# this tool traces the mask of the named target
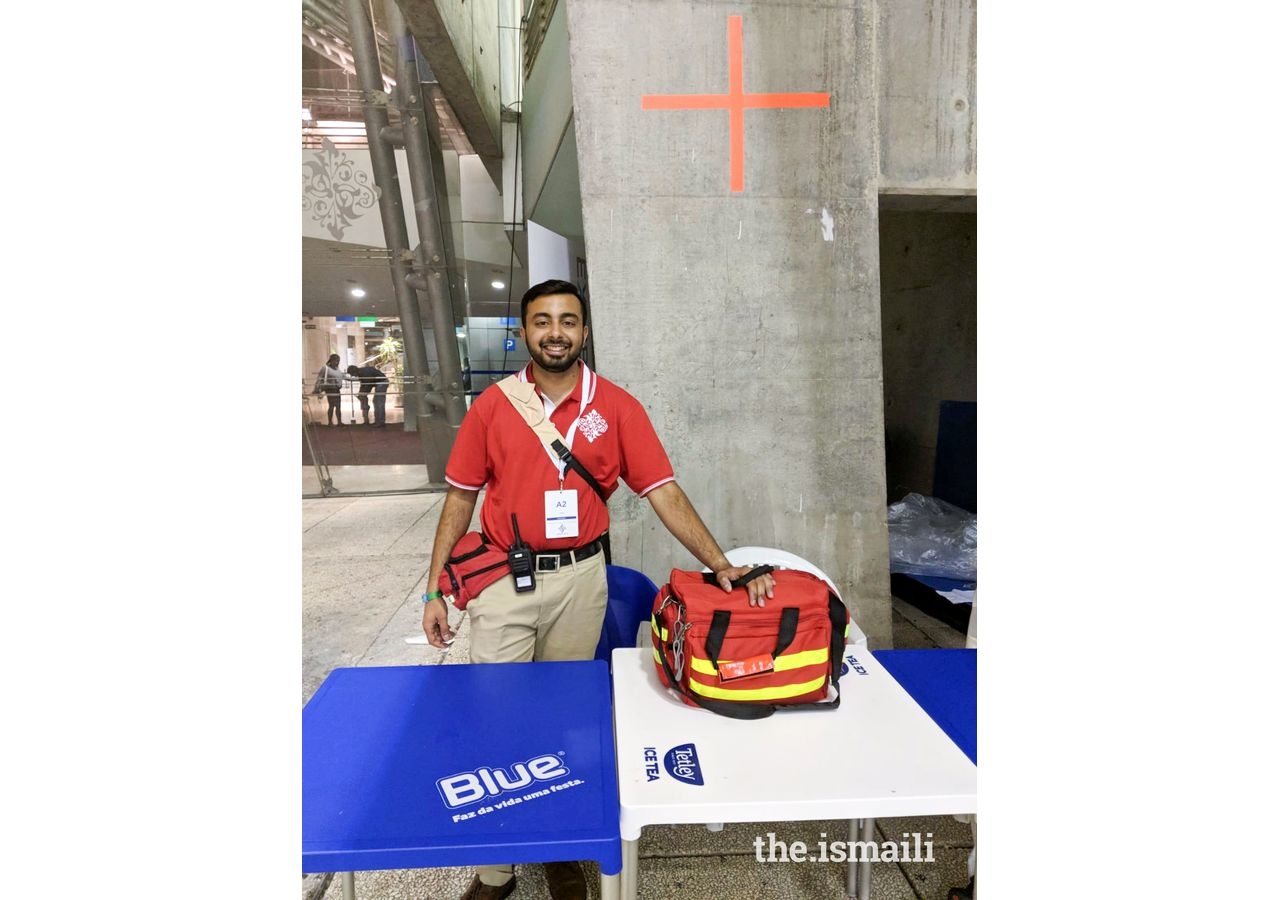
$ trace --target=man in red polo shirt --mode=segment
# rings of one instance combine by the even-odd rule
[[[506,575],[469,602],[471,662],[509,662],[592,659],[599,639],[607,598],[605,565],[600,539],[609,529],[608,508],[584,478],[564,465],[531,428],[496,384],[478,396],[462,423],[445,472],[449,486],[433,545],[423,621],[429,644],[443,650],[452,639],[446,603],[436,585],[448,554],[468,528],[480,490],[487,487],[480,528],[492,544],[508,549],[515,541],[512,514],[519,523],[519,536],[536,553],[535,590],[516,593],[512,577]],[[609,496],[621,481],[650,502],[665,527],[730,591],[729,583],[750,569],[731,565],[678,484],[664,449],[640,403],[623,389],[592,372],[579,358],[588,335],[586,302],[574,284],[553,279],[531,287],[521,299],[522,333],[532,360],[518,377],[534,384],[548,417],[572,452]],[[512,866],[481,867],[462,900],[500,900],[516,888]],[[555,900],[586,900],[585,881],[578,863],[546,863],[548,887]],[[765,574],[747,584],[750,604],[761,605],[772,595],[773,579]]]

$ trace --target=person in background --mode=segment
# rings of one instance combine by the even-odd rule
[[[340,426],[344,424],[341,417],[341,384],[342,380],[356,381],[356,378],[339,370],[340,356],[335,353],[330,355],[326,363],[318,372],[313,394],[325,394],[328,402],[327,413],[327,421],[330,426],[336,424]]]
[[[360,367],[352,365],[347,367],[347,373],[358,378],[360,382],[358,397],[365,425],[370,425],[368,393],[373,392],[374,427],[385,427],[386,396],[389,385],[389,380],[382,370],[367,364]]]

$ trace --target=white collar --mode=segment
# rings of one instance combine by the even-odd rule
[[[582,387],[580,409],[584,409],[593,401],[598,379],[583,360],[579,359],[581,384]],[[518,378],[521,382],[530,383],[528,375],[533,364],[532,361],[518,372]]]

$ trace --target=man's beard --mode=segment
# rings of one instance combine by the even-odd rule
[[[566,346],[569,351],[565,356],[558,359],[546,356],[540,347],[535,347],[527,343],[527,347],[533,360],[544,370],[555,373],[567,371],[580,358],[583,348],[581,344],[575,351],[570,344]]]

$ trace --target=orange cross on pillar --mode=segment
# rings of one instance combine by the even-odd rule
[[[744,188],[744,110],[748,108],[825,108],[829,106],[829,93],[744,93],[743,85],[742,38],[742,16],[728,16],[728,48],[729,92],[724,94],[660,95],[642,95],[642,110],[703,109],[728,109],[730,114],[730,192],[742,192]]]

